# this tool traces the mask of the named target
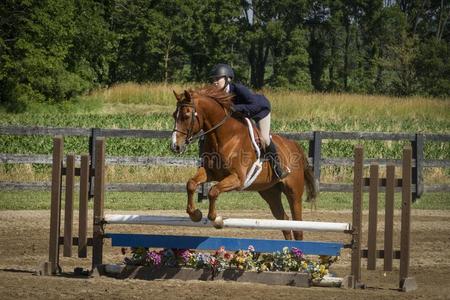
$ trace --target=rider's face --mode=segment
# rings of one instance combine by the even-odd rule
[[[225,87],[226,83],[226,77],[221,77],[213,79],[213,84],[217,86],[218,88],[223,89]]]

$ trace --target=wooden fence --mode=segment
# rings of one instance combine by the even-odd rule
[[[322,157],[322,141],[327,140],[354,140],[403,141],[410,142],[413,152],[413,199],[419,198],[424,192],[450,192],[450,185],[446,184],[424,185],[423,180],[423,172],[424,168],[436,167],[441,168],[450,168],[450,160],[433,160],[424,158],[424,145],[428,142],[450,142],[450,134],[385,133],[367,132],[333,132],[316,131],[312,132],[290,133],[280,133],[280,135],[296,140],[309,142],[309,161],[314,171],[314,175],[320,184],[320,191],[337,192],[352,192],[352,184],[332,183],[320,183],[321,168],[325,166],[353,166],[353,158],[332,158]],[[90,142],[89,152],[95,163],[95,146],[94,142],[96,137],[135,138],[168,139],[172,136],[170,131],[139,130],[88,128],[58,128],[36,127],[0,126],[0,135],[37,135],[52,136],[59,135],[88,137]],[[109,156],[106,161],[107,164],[147,166],[151,165],[178,166],[194,166],[198,164],[199,159],[195,158],[160,157],[115,157]],[[108,191],[152,192],[185,192],[185,183],[173,184],[138,184],[112,183],[106,186]],[[36,155],[0,153],[0,163],[52,164],[52,155]],[[10,182],[0,181],[0,190],[22,189],[50,189],[50,182]],[[390,163],[401,167],[401,159],[365,159],[363,164],[368,165],[374,162],[384,165]],[[199,188],[199,200],[206,196],[207,183]]]

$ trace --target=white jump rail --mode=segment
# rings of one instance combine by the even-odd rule
[[[264,229],[271,230],[292,230],[311,231],[334,232],[345,232],[351,230],[351,223],[345,223],[321,222],[303,221],[281,220],[259,219],[229,218],[223,220],[223,227],[230,228]],[[152,225],[180,226],[191,227],[212,227],[215,225],[205,217],[199,222],[193,222],[189,217],[173,216],[134,215],[115,215],[105,215],[104,221],[108,224],[129,224]]]

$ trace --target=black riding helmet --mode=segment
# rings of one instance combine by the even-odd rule
[[[231,67],[227,64],[216,64],[211,70],[209,76],[210,79],[214,79],[222,77],[226,77],[230,79],[233,79],[234,77],[234,72]]]

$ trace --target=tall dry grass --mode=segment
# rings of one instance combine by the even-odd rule
[[[450,101],[446,100],[421,97],[402,98],[386,96],[352,94],[338,93],[310,93],[298,91],[279,91],[265,90],[261,91],[271,100],[273,117],[281,120],[312,119],[318,119],[332,121],[347,119],[351,117],[367,121],[381,119],[401,119],[420,120],[432,117],[437,121],[448,121],[450,117]],[[104,100],[104,113],[125,112],[135,113],[166,112],[173,110],[175,100],[172,91],[180,92],[185,89],[200,87],[200,83],[180,84],[166,84],[148,83],[144,84],[130,83],[124,83],[93,92],[92,96]]]
[[[420,97],[399,98],[397,97],[338,93],[315,93],[293,92],[276,92],[268,91],[264,94],[271,100],[273,107],[274,115],[284,118],[292,119],[300,117],[317,117],[330,120],[346,118],[352,116],[373,119],[382,117],[403,118],[424,118],[431,115],[438,119],[450,118],[450,101]]]

